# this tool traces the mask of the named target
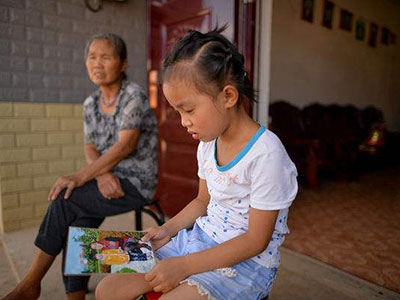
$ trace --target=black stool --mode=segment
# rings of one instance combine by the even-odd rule
[[[136,223],[136,230],[139,231],[143,230],[142,225],[142,213],[145,213],[149,215],[156,221],[159,226],[163,225],[165,222],[165,217],[164,213],[162,209],[159,205],[158,203],[158,199],[156,199],[151,203],[146,205],[139,209],[135,211]],[[154,207],[156,209],[151,209]]]

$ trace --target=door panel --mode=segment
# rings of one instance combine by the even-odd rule
[[[198,182],[196,153],[198,142],[193,139],[182,126],[179,115],[169,105],[163,95],[161,86],[157,82],[157,76],[161,68],[162,62],[171,48],[180,37],[184,36],[189,29],[195,29],[205,33],[216,26],[228,23],[229,27],[223,34],[230,40],[235,42],[237,26],[235,22],[237,14],[236,7],[239,0],[189,0],[158,0],[148,1],[150,33],[148,42],[149,56],[149,92],[150,102],[156,113],[158,119],[160,136],[159,159],[159,185],[157,193],[161,204],[167,216],[173,216],[197,195]]]

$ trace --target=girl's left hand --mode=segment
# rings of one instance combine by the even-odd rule
[[[175,257],[169,259],[163,260],[158,262],[155,267],[151,270],[145,275],[145,279],[150,285],[154,291],[159,292],[166,293],[178,286],[180,282],[189,276],[188,269],[185,262],[185,257]]]

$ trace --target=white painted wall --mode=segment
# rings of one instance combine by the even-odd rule
[[[362,108],[368,105],[375,105],[383,110],[388,128],[393,129],[400,129],[400,0],[334,0],[335,5],[333,29],[327,29],[321,25],[323,0],[315,0],[314,23],[309,23],[300,19],[302,0],[280,0],[273,2],[271,47],[271,69],[270,102],[280,99],[284,99],[301,107],[313,102],[346,104],[350,103]],[[354,21],[362,16],[367,23],[366,40],[362,42],[355,39],[355,25],[352,33],[339,29],[339,11],[338,6],[347,9],[354,14]],[[385,26],[397,35],[396,45],[385,46],[380,43],[381,31],[379,31],[377,48],[372,48],[367,45],[369,26],[369,20],[381,26]]]
[[[255,72],[254,77],[255,87],[258,92],[258,102],[253,107],[253,119],[266,126],[268,125],[268,109],[270,100],[271,56],[271,34],[272,22],[273,0],[257,1],[257,10],[258,12],[256,20],[256,25],[255,60]]]

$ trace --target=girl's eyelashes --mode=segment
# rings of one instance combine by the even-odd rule
[[[184,112],[189,113],[191,113],[195,110],[193,109],[184,109]]]

